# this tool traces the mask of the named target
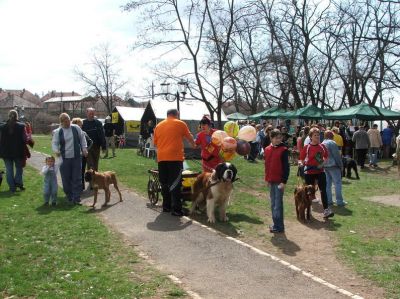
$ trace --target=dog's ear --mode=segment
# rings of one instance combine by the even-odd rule
[[[237,169],[233,164],[230,164],[230,168],[233,172],[232,182],[235,182],[236,181]]]
[[[219,163],[215,169],[215,173],[218,180],[222,180],[224,172],[226,167],[225,168],[225,163],[220,163],[220,165]]]

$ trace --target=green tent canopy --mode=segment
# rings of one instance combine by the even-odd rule
[[[288,111],[280,115],[279,118],[288,119],[311,119],[315,120],[324,118],[324,110],[314,105],[308,105],[306,106],[296,110],[290,111]]]
[[[239,112],[235,112],[235,113],[230,114],[226,116],[228,120],[247,120],[248,118],[248,116],[243,114]]]
[[[279,118],[281,114],[285,112],[284,110],[278,107],[273,107],[263,111],[256,114],[250,115],[248,118],[251,120],[255,120],[257,121],[261,119],[274,119]]]
[[[344,109],[327,113],[324,115],[324,119],[333,120],[345,120],[356,119],[369,121],[378,120],[400,120],[400,112],[393,111],[388,109],[380,108],[375,106],[371,106],[365,103],[363,103]]]

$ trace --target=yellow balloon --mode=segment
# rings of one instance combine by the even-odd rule
[[[224,130],[228,135],[229,136],[235,138],[237,137],[239,131],[239,127],[237,123],[233,121],[227,121],[224,126]]]

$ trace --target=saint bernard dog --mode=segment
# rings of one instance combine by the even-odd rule
[[[192,205],[190,213],[193,214],[197,207],[201,207],[206,203],[208,222],[215,223],[215,206],[218,205],[219,209],[220,221],[228,221],[228,217],[226,215],[226,210],[233,188],[233,182],[236,180],[237,170],[233,164],[226,162],[217,165],[216,169],[212,173],[204,172],[199,175],[193,185],[192,201]]]

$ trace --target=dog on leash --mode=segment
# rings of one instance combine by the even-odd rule
[[[112,183],[119,194],[120,202],[123,202],[121,193],[118,187],[116,176],[115,172],[111,171],[101,172],[97,172],[93,169],[89,169],[85,174],[85,181],[90,183],[94,191],[94,201],[91,208],[94,208],[96,204],[97,200],[98,190],[102,188],[105,192],[105,203],[102,205],[106,207],[110,200],[111,192],[109,187]]]
[[[216,169],[212,173],[204,172],[199,175],[193,185],[191,214],[195,213],[196,207],[200,207],[205,204],[207,210],[208,222],[215,223],[215,206],[219,205],[219,215],[220,221],[228,221],[228,217],[226,215],[226,210],[233,188],[233,182],[236,180],[237,170],[233,164],[226,162],[217,165]]]
[[[342,159],[343,163],[343,170],[342,177],[352,178],[351,177],[352,170],[353,170],[355,174],[357,179],[361,179],[360,178],[358,173],[357,164],[355,160],[348,156],[344,156]]]
[[[297,186],[294,191],[294,195],[296,210],[297,219],[303,221],[304,223],[306,219],[309,220],[311,219],[311,208],[312,202],[315,198],[316,189],[315,186],[311,185],[304,185],[302,186]]]

